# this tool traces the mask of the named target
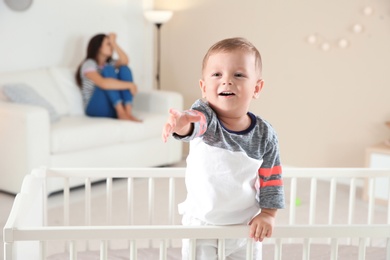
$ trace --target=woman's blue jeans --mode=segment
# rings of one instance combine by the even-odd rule
[[[86,115],[94,117],[104,117],[117,118],[117,114],[115,108],[118,103],[127,104],[131,104],[133,100],[133,96],[129,90],[107,90],[103,89],[96,85],[93,93],[86,109]],[[117,70],[113,65],[108,65],[103,68],[101,75],[105,78],[114,78],[120,80],[126,81],[133,82],[132,72],[128,66],[120,66]]]

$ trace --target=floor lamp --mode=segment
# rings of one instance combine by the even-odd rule
[[[146,12],[144,14],[147,20],[155,24],[157,28],[157,72],[156,77],[157,85],[157,89],[160,90],[160,69],[161,49],[160,35],[161,33],[161,26],[166,22],[172,17],[173,13],[172,11],[162,10],[152,10],[148,11],[144,11]]]

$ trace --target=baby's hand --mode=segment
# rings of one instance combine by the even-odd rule
[[[180,135],[186,135],[190,132],[192,128],[191,123],[200,121],[201,117],[195,113],[193,114],[190,112],[184,111],[186,112],[181,112],[177,110],[173,109],[170,109],[169,114],[170,112],[170,115],[166,124],[164,125],[162,135],[163,142],[166,142],[168,138],[172,133],[176,133]]]
[[[274,225],[274,223],[275,215],[271,214],[267,212],[261,212],[261,213],[252,219],[249,224],[250,226],[250,232],[249,236],[255,240],[255,241],[259,241],[262,242],[265,237],[271,237]]]

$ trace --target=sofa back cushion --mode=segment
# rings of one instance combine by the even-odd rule
[[[64,97],[68,106],[69,111],[69,115],[85,115],[83,104],[82,97],[80,89],[77,85],[75,78],[75,73],[76,69],[69,68],[63,67],[53,67],[49,69],[50,73],[55,81],[57,86],[58,86]]]
[[[60,118],[60,116],[49,102],[38,94],[37,92],[28,85],[24,83],[20,83],[18,84],[9,84],[3,85],[3,93],[7,98],[9,100],[13,102],[23,104],[36,106],[40,106],[48,111],[50,120],[52,123],[58,121]]]
[[[23,83],[33,88],[37,93],[51,104],[59,115],[65,115],[69,114],[69,109],[68,105],[64,96],[59,89],[55,81],[49,72],[49,70],[45,68],[37,69],[22,71],[10,72],[6,72],[0,73],[0,87],[1,89],[4,85],[17,84]]]

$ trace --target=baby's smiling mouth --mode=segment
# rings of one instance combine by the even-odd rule
[[[221,96],[232,96],[236,95],[232,92],[225,91],[218,94]]]

